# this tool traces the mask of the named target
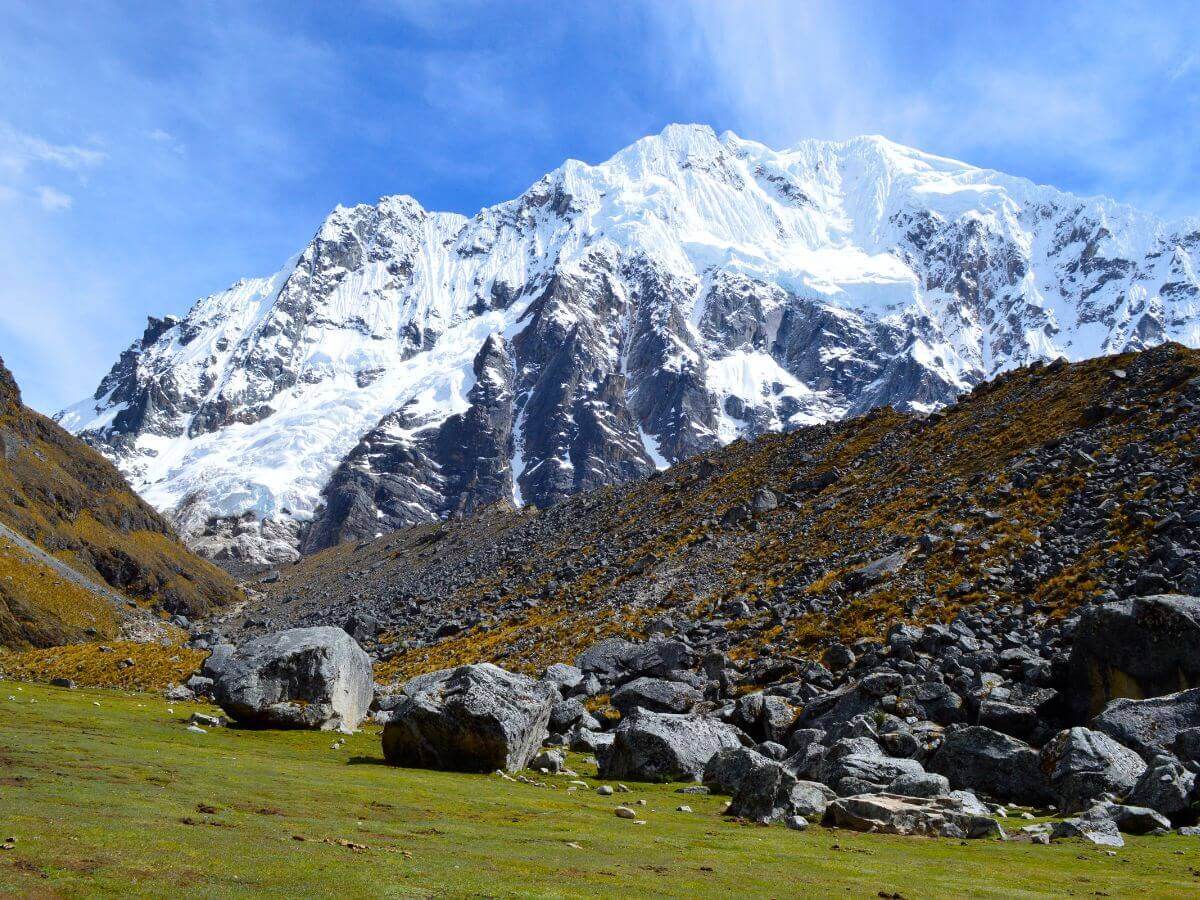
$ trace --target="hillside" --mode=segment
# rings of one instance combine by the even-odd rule
[[[92,394],[60,414],[60,422],[111,456],[141,495],[174,521],[190,544],[211,557],[274,561],[479,509],[501,500],[544,508],[576,493],[634,479],[733,441],[861,414],[877,406],[927,413],[988,378],[1034,361],[1077,360],[1177,341],[1200,346],[1200,223],[1171,223],[1105,198],[1085,198],[869,136],[776,149],[702,126],[672,125],[593,165],[570,159],[516,197],[468,216],[427,210],[408,195],[333,210],[306,245],[270,277],[248,279],[197,301],[182,318],[152,318]]]
[[[0,647],[48,646],[89,639],[113,638],[129,616],[161,611],[195,616],[207,614],[239,595],[238,588],[225,573],[184,548],[166,521],[133,493],[115,467],[95,451],[48,419],[23,406],[16,382],[0,360]]]
[[[898,621],[948,621],[966,606],[991,612],[1024,628],[1060,619],[1086,599],[1175,590],[1200,592],[1200,571],[1188,563],[1197,551],[1200,406],[1200,353],[1171,345],[1072,364],[1031,365],[986,382],[944,411],[925,417],[882,409],[854,419],[741,442],[693,458],[651,478],[578,496],[540,512],[497,507],[471,519],[418,527],[369,542],[341,545],[281,569],[258,586],[267,593],[228,629],[348,622],[386,659],[380,678],[484,659],[527,671],[568,658],[603,635],[669,633],[686,637],[696,649],[724,649],[766,668],[795,655],[813,656],[832,643],[880,637]]]

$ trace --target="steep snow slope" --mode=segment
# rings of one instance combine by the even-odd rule
[[[305,249],[271,278],[247,281],[198,302],[184,319],[153,320],[89,399],[60,413],[60,422],[110,453],[138,489],[208,553],[268,559],[475,508],[501,499],[546,505],[576,491],[641,475],[719,442],[836,418],[885,403],[923,412],[1000,370],[1060,355],[1075,359],[1174,340],[1200,345],[1200,223],[1172,226],[1107,199],[1085,199],[869,137],[838,143],[807,141],[783,152],[700,126],[671,126],[594,167],[571,159],[517,198],[467,217],[426,211],[409,196],[334,211]]]

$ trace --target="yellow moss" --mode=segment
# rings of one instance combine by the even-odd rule
[[[18,652],[0,651],[0,672],[7,678],[31,681],[48,681],[55,678],[69,678],[82,686],[118,688],[141,691],[161,691],[170,684],[180,684],[197,670],[207,656],[206,652],[173,644],[165,646],[160,644],[119,641],[106,644],[86,643]],[[134,665],[125,667],[119,665],[126,659],[134,660]]]

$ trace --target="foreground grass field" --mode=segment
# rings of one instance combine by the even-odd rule
[[[483,776],[394,769],[381,764],[377,731],[352,736],[337,750],[333,734],[225,729],[190,734],[182,724],[195,707],[109,691],[72,691],[0,681],[0,840],[15,837],[13,849],[0,850],[0,895],[89,897],[106,895],[481,896],[709,895],[874,897],[879,895],[988,897],[1130,895],[1195,896],[1200,880],[1200,842],[1186,838],[1134,838],[1114,856],[1077,842],[1049,846],[886,837],[814,828],[805,833],[743,825],[720,818],[722,798],[677,795],[673,786],[632,786],[635,792],[603,798],[591,790],[567,791],[568,777],[551,778],[555,790]],[[639,825],[614,817],[617,801],[635,805],[647,824]]]

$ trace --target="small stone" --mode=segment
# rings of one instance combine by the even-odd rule
[[[206,730],[196,725],[192,724],[187,726],[187,731],[198,734],[205,734],[208,732]]]
[[[636,812],[631,808],[624,806],[619,806],[615,808],[614,812],[617,817],[624,819],[633,820],[637,818]]]
[[[793,815],[785,818],[784,821],[786,827],[792,830],[802,831],[808,829],[809,823],[805,817],[798,815]]]
[[[616,791],[620,793],[627,793],[632,792],[630,788],[624,784],[618,783],[616,786]]]
[[[681,805],[677,807],[677,811],[681,812],[690,813],[693,811],[691,807],[687,805]]]
[[[602,796],[609,796],[613,795],[614,791],[611,785],[602,785],[597,788],[597,793]]]

